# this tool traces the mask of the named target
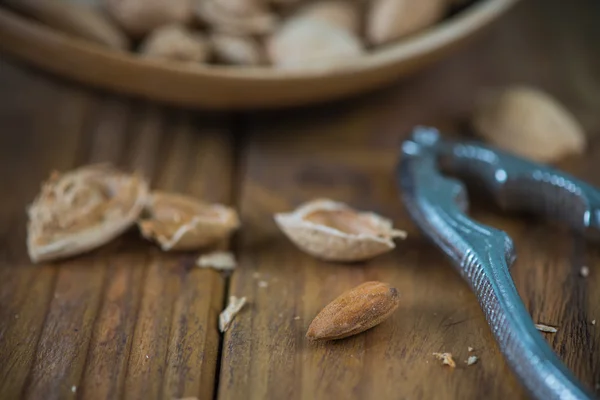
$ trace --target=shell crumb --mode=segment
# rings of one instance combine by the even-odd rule
[[[451,353],[433,353],[433,354],[438,360],[442,361],[442,365],[447,365],[452,368],[456,368],[456,364],[454,360]]]
[[[478,357],[473,355],[473,356],[468,357],[466,364],[469,366],[474,364],[477,363],[478,359]]]
[[[72,386],[71,388],[71,392],[74,393],[76,392],[77,388],[76,386]]]
[[[468,348],[468,352],[472,352],[474,349],[474,348],[469,346]]]
[[[205,268],[212,268],[216,270],[227,271],[232,270],[236,268],[237,264],[235,257],[231,252],[216,251],[208,254],[202,255],[197,259],[196,263],[198,267]]]
[[[586,278],[589,276],[589,267],[585,266],[582,266],[580,270],[580,273],[581,277]]]
[[[542,332],[551,333],[556,333],[558,328],[550,326],[542,324],[535,324],[536,329]]]
[[[258,286],[261,288],[267,288],[269,285],[267,281],[262,280],[258,282]]]
[[[240,311],[246,303],[246,297],[237,298],[236,296],[230,296],[228,305],[221,313],[219,317],[219,329],[222,333],[226,332],[229,328],[234,318]]]
[[[594,325],[596,324],[596,320],[595,319],[591,321],[591,324]]]

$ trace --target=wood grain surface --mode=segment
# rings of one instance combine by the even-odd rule
[[[501,357],[474,295],[444,257],[422,238],[402,207],[393,174],[398,145],[415,124],[435,125],[451,135],[470,136],[467,122],[475,95],[485,88],[518,83],[534,84],[553,94],[571,109],[587,130],[590,143],[585,155],[564,160],[558,166],[600,187],[600,57],[599,3],[594,0],[529,0],[523,2],[473,45],[409,80],[360,98],[308,108],[233,114],[218,114],[176,109],[102,93],[69,84],[11,60],[0,60],[0,238],[0,399],[119,399],[264,399],[462,399],[527,397]],[[141,238],[135,229],[99,250],[61,262],[32,266],[25,252],[25,210],[50,172],[101,161],[144,172],[154,187],[232,204],[239,208],[244,226],[232,243],[240,264],[231,277],[194,267],[194,253],[165,254]],[[558,355],[583,383],[594,390],[600,382],[600,253],[596,243],[588,243],[562,227],[520,215],[501,215],[471,188],[473,217],[510,233],[519,256],[512,270],[513,279],[534,321],[559,327],[557,334],[542,334]],[[305,200],[327,196],[389,217],[410,235],[392,252],[364,263],[344,265],[318,261],[299,251],[275,228],[272,213],[290,210]],[[391,282],[401,293],[402,305],[388,321],[360,335],[332,343],[310,344],[303,338],[312,319],[333,298],[368,279]],[[216,321],[228,295],[247,296],[249,303],[221,338]],[[448,369],[431,355],[440,351],[454,353],[457,369]],[[464,360],[474,353],[480,360],[468,367]],[[587,279],[578,274],[583,264],[591,268]]]

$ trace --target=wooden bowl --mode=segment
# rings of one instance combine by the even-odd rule
[[[504,13],[519,0],[481,0],[463,11],[429,29],[393,44],[373,51],[350,64],[327,71],[284,71],[267,67],[249,68],[188,64],[158,60],[141,59],[134,54],[117,52],[64,34],[4,9],[0,8],[0,49],[44,69],[79,82],[119,93],[137,96],[182,106],[223,109],[271,108],[306,104],[335,99],[369,90],[411,73],[443,56]]]

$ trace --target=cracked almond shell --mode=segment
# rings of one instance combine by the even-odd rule
[[[366,260],[391,250],[396,247],[393,238],[406,238],[406,232],[393,229],[391,221],[372,212],[359,212],[342,203],[326,199],[319,199],[303,204],[293,212],[275,214],[275,221],[280,228],[295,245],[305,252],[315,257],[328,261],[349,262]]]
[[[143,209],[148,195],[148,185],[138,174],[126,174],[107,165],[90,165],[63,174],[53,173],[48,181],[43,184],[41,192],[28,209],[29,220],[28,225],[27,247],[30,258],[34,263],[67,257],[89,251],[105,244],[121,234],[135,223]]]
[[[150,196],[146,209],[148,215],[138,222],[142,235],[147,239],[157,242],[164,251],[177,250],[194,250],[214,244],[223,239],[227,238],[240,224],[237,214],[233,209],[220,204],[208,204],[188,196],[178,194],[153,191]]]
[[[139,38],[156,29],[163,25],[172,24],[187,24],[193,19],[193,12],[194,0],[104,0],[104,7],[113,19],[128,33],[133,37]]]
[[[192,31],[184,26],[178,25],[165,25],[155,30],[147,36],[140,46],[140,52],[143,57],[201,63],[206,61],[210,55],[210,50],[208,42],[201,33]]]

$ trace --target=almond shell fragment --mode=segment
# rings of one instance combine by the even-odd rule
[[[154,191],[150,196],[146,209],[148,215],[138,222],[142,235],[147,239],[157,242],[164,251],[177,250],[194,250],[214,244],[221,240],[226,239],[240,224],[237,214],[233,209],[220,204],[208,204],[191,197],[178,194]]]

